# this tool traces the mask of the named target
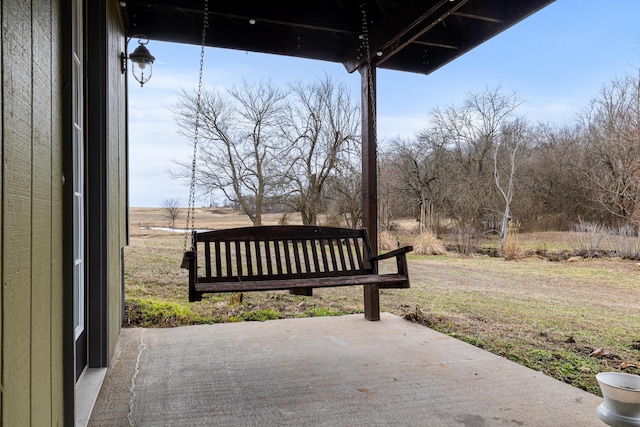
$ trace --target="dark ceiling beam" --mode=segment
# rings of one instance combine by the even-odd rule
[[[468,0],[459,0],[455,1],[445,0],[439,0],[435,4],[423,1],[404,2],[400,8],[393,11],[384,19],[374,25],[368,32],[369,54],[369,59],[365,52],[361,52],[361,42],[353,47],[343,63],[348,72],[352,72],[368,61],[372,61],[380,65],[424,34],[451,14],[466,4]],[[382,52],[382,56],[378,57],[378,52]]]
[[[469,13],[465,13],[458,11],[453,13],[453,15],[474,19],[481,20],[498,24],[503,24],[505,20],[496,18]]]
[[[445,49],[458,50],[460,49],[460,46],[456,45],[447,44],[427,41],[416,40],[412,43],[419,45],[441,48]]]

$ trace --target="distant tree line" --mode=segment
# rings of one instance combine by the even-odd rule
[[[410,139],[397,138],[382,144],[379,156],[379,202],[381,229],[392,228],[396,219],[414,216],[420,229],[437,232],[452,231],[470,238],[478,234],[495,231],[506,237],[510,221],[517,220],[527,230],[566,230],[579,221],[592,221],[608,226],[628,226],[637,231],[640,224],[640,79],[628,76],[607,83],[572,123],[561,126],[531,123],[520,111],[523,101],[514,93],[507,93],[498,87],[468,94],[463,104],[433,109],[424,129]],[[320,212],[330,220],[354,227],[360,222],[360,172],[361,152],[359,107],[344,86],[325,77],[310,83],[292,83],[284,91],[268,81],[225,90],[203,90],[199,120],[199,145],[196,180],[198,191],[204,195],[222,192],[231,205],[242,211],[257,225],[261,225],[261,214],[274,210],[300,213],[305,224],[317,224]],[[184,92],[175,113],[184,135],[193,136],[197,106],[195,94]],[[183,164],[173,175],[177,177],[190,176],[191,164]]]
[[[482,231],[495,230],[505,236],[509,219],[517,219],[523,228],[531,230],[567,230],[580,221],[590,221],[612,227],[631,226],[637,231],[640,224],[640,80],[629,76],[605,85],[573,123],[560,127],[531,123],[517,113],[522,101],[514,94],[505,94],[498,88],[470,94],[462,105],[435,109],[431,114],[429,125],[410,140],[394,139],[380,157],[381,187],[380,201],[383,224],[391,224],[394,219],[413,214],[422,226],[437,231],[448,229]]]

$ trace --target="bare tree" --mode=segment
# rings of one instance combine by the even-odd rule
[[[199,141],[196,180],[199,193],[208,195],[217,190],[222,191],[230,202],[239,206],[242,212],[248,216],[254,225],[261,225],[264,205],[271,195],[275,194],[281,183],[279,167],[281,163],[280,155],[283,151],[279,134],[279,123],[283,109],[285,94],[270,82],[251,85],[245,82],[242,86],[222,92],[211,90],[204,90],[201,98],[201,108],[199,118]],[[179,125],[185,135],[193,136],[197,106],[197,98],[195,94],[183,92],[179,106],[176,110]],[[182,164],[178,177],[190,176],[191,164]]]
[[[514,114],[523,102],[515,93],[507,94],[502,93],[501,88],[498,87],[494,89],[486,89],[482,92],[470,93],[465,103],[464,107],[471,119],[469,126],[471,133],[469,134],[471,145],[476,153],[476,157],[479,171],[483,170],[484,162],[495,148],[496,136],[501,131],[504,126],[514,119]]]
[[[493,159],[493,177],[496,188],[502,197],[503,205],[500,224],[500,229],[503,247],[507,237],[508,225],[511,214],[511,203],[513,196],[518,150],[522,142],[526,125],[525,120],[517,120],[514,115],[523,101],[514,94],[504,94],[499,87],[479,93],[471,93],[465,102],[465,107],[471,119],[469,123],[470,135],[473,149],[476,153],[476,157],[478,164],[478,173],[482,173],[487,156],[491,155]],[[502,182],[501,178],[506,178],[506,183]]]
[[[516,180],[520,188],[513,201],[514,209],[518,210],[521,222],[542,230],[550,229],[559,230],[567,229],[580,218],[592,217],[587,212],[591,210],[592,204],[582,183],[583,179],[579,173],[586,152],[582,141],[582,131],[579,125],[552,126],[545,124],[539,124],[529,130],[530,140],[530,148],[523,157]]]
[[[325,188],[323,189],[324,197],[328,204],[327,214],[328,218],[328,223],[336,222],[336,225],[343,225],[349,228],[358,228],[362,226],[362,187],[360,157],[349,162],[341,167],[339,171],[328,179]]]
[[[393,153],[388,151],[381,151],[380,154],[378,164],[379,171],[378,176],[378,202],[380,229],[384,231],[392,230],[393,220],[398,211],[397,207],[398,203],[394,203],[397,199],[397,189],[399,180],[396,168],[392,165],[393,157]],[[406,205],[404,197],[400,197],[401,204]],[[404,212],[411,212],[407,208]]]
[[[351,99],[347,88],[326,76],[309,84],[295,83],[290,85],[291,96],[287,105],[286,114],[281,126],[282,135],[289,143],[289,150],[280,163],[289,166],[283,175],[288,190],[284,199],[294,211],[301,213],[303,224],[316,225],[324,187],[329,179],[338,177],[349,168],[349,159],[358,155],[360,143],[358,131],[359,127],[359,114],[357,105]]]
[[[615,80],[603,87],[599,94],[592,101],[589,109],[583,114],[582,121],[585,130],[586,156],[582,171],[584,180],[596,202],[613,218],[613,222],[625,224],[625,223],[640,224],[640,78],[627,77]]]
[[[505,124],[502,128],[500,135],[495,144],[493,157],[494,165],[494,178],[496,187],[503,199],[504,203],[504,208],[500,227],[501,237],[501,248],[504,249],[509,229],[509,224],[511,217],[511,204],[513,199],[516,174],[517,169],[521,162],[522,154],[526,142],[528,125],[524,119],[517,119],[510,123]]]
[[[447,179],[446,185],[442,184],[440,188],[443,208],[447,210],[447,214],[466,230],[470,230],[481,222],[491,223],[493,215],[487,215],[491,212],[501,212],[503,208],[497,208],[496,181],[492,162],[496,147],[496,143],[503,128],[515,119],[515,114],[522,101],[514,94],[504,94],[499,87],[476,93],[470,93],[462,106],[450,106],[443,109],[435,109],[431,116],[432,125],[421,133],[422,137],[437,142],[443,149],[440,155],[441,175]]]
[[[170,221],[170,227],[173,228],[175,227],[175,221],[179,218],[180,212],[180,204],[178,199],[172,198],[170,199],[164,199],[161,204],[161,206],[164,210],[165,215]]]
[[[420,133],[421,138],[427,140],[440,140],[445,151],[443,160],[440,164],[443,179],[447,182],[441,188],[440,197],[442,201],[443,214],[449,217],[466,230],[475,228],[481,219],[490,196],[491,188],[487,181],[487,173],[484,167],[486,159],[480,155],[477,145],[478,141],[474,132],[472,114],[466,106],[452,106],[443,109],[437,108],[432,112],[430,117],[431,125]]]
[[[387,159],[388,166],[394,169],[396,182],[393,189],[409,200],[411,204],[418,207],[418,219],[421,233],[426,229],[436,231],[435,209],[437,194],[437,186],[441,177],[440,156],[441,147],[432,137],[433,135],[427,132],[423,132],[418,135],[418,140],[407,140],[399,138],[392,140],[387,154],[383,157]],[[387,184],[383,181],[383,188]]]

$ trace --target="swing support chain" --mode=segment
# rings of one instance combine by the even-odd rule
[[[185,253],[185,258],[182,263],[184,267],[187,251],[187,242],[188,236],[192,234],[195,229],[195,200],[197,151],[199,136],[199,123],[202,112],[202,97],[203,79],[204,57],[205,51],[207,30],[209,25],[209,0],[204,0],[202,33],[201,44],[198,85],[196,101],[196,112],[195,116],[193,152],[191,171],[190,187],[183,250]],[[195,251],[192,242],[190,252]]]

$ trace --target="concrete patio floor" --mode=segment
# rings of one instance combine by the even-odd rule
[[[596,417],[596,409],[602,399],[475,347],[388,313],[383,313],[380,322],[369,322],[359,315],[194,326],[166,329],[123,329],[89,424],[93,426],[482,426],[605,426]]]

